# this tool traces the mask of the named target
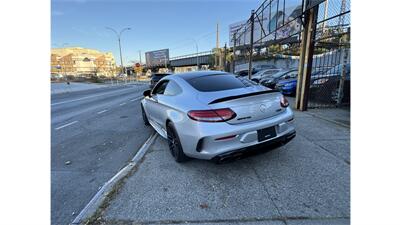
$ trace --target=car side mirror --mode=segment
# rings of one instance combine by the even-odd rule
[[[147,90],[143,92],[143,96],[146,97],[150,97],[151,95],[151,90]]]

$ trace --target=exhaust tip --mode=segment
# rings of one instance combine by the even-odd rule
[[[235,161],[241,159],[244,154],[243,152],[234,152],[236,153],[232,153],[227,155],[221,156],[217,156],[214,160],[217,164],[221,164],[230,162]]]

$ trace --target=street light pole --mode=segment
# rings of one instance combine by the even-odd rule
[[[196,40],[192,38],[190,39],[195,42],[196,50],[196,55],[197,67],[198,71],[200,67],[199,62],[199,57],[198,53],[199,55],[198,48],[198,44]]]
[[[142,64],[141,57],[141,50],[137,51],[139,52],[139,58],[140,66]]]
[[[121,44],[121,36],[123,32],[127,30],[131,30],[131,28],[125,28],[123,29],[118,33],[115,29],[108,27],[105,28],[108,29],[114,32],[117,36],[119,45],[120,59],[122,70],[123,74],[125,74],[125,69],[123,65],[122,51]]]
[[[120,61],[122,69],[123,74],[125,74],[125,70],[123,64],[122,52],[121,47],[120,36],[118,36],[119,49],[120,55]]]

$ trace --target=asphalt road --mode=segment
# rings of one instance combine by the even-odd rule
[[[140,101],[143,91],[147,89],[147,85],[129,85],[116,87],[108,87],[76,92],[52,95],[51,102],[51,223],[59,225],[69,224],[97,192],[100,187],[130,161],[140,147],[153,132],[151,128],[144,126],[141,116]]]

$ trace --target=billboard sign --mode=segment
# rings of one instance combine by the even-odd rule
[[[246,25],[247,20],[242,20],[244,21],[237,22],[230,25],[229,26],[229,40],[230,46],[234,46],[233,39],[234,33],[238,31],[242,26],[244,26],[245,23]],[[239,30],[238,34],[240,32]],[[237,42],[236,45],[238,44]]]
[[[270,4],[265,8],[263,12],[256,12],[254,23],[254,31],[253,35],[254,41],[254,46],[262,45],[268,41],[284,39],[288,37],[293,36],[301,31],[301,16],[303,12],[302,7],[302,0],[285,0],[283,4],[276,0],[271,0]],[[233,46],[233,33],[237,32],[236,46],[241,46],[250,44],[250,36],[251,32],[250,27],[250,23],[246,20],[229,25],[230,37],[230,45]],[[313,0],[314,3],[319,1],[317,0]]]
[[[153,51],[147,52],[145,53],[146,61],[146,66],[150,67],[159,66],[164,66],[169,63],[169,49],[162,49],[160,50]]]

